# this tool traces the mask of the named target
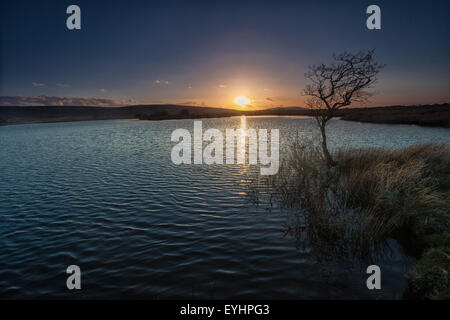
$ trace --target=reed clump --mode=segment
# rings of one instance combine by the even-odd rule
[[[450,245],[450,151],[447,145],[433,144],[420,144],[394,151],[382,148],[354,149],[341,149],[333,154],[337,166],[329,167],[322,157],[320,150],[313,146],[294,141],[282,162],[277,175],[255,179],[250,183],[249,192],[252,201],[259,203],[266,198],[270,206],[278,205],[289,210],[288,231],[295,235],[299,243],[307,246],[321,259],[347,259],[356,258],[373,261],[377,256],[385,251],[387,241],[392,238],[398,239],[404,247],[416,249],[414,254],[420,259],[415,268],[407,274],[409,295],[427,298],[440,298],[449,296],[448,274],[450,263],[448,252]],[[439,255],[437,270],[446,276],[438,277],[433,273],[429,274],[430,249],[437,247],[447,255]],[[440,280],[435,282],[420,280],[426,277]],[[441,279],[448,279],[443,285]]]

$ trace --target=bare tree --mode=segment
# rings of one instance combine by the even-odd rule
[[[310,82],[305,88],[303,94],[308,97],[306,104],[308,108],[316,110],[315,116],[322,135],[322,149],[328,165],[332,166],[336,164],[327,148],[326,133],[325,128],[328,121],[336,116],[337,111],[355,102],[365,102],[374,94],[366,91],[369,88],[377,81],[376,77],[383,66],[373,60],[374,49],[367,52],[359,52],[355,54],[346,52],[333,55],[334,62],[329,65],[322,64],[310,66],[308,71],[304,76]]]

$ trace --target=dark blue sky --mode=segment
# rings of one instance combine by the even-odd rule
[[[450,101],[450,38],[449,1],[211,1],[84,1],[80,0],[38,1],[7,0],[1,2],[0,92],[0,96],[43,96],[66,97],[107,98],[122,102],[158,103],[165,102],[231,107],[234,97],[244,95],[250,98],[254,106],[302,105],[301,90],[305,83],[303,75],[308,65],[330,61],[332,52],[367,50],[375,47],[377,60],[388,65],[382,71],[372,105],[431,103]],[[366,7],[372,4],[380,5],[382,18],[382,30],[371,31],[366,28]],[[82,30],[70,31],[66,28],[66,7],[75,3],[81,7]]]

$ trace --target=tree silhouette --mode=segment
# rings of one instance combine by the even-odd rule
[[[308,82],[303,92],[308,98],[306,102],[306,106],[311,109],[317,110],[315,116],[322,135],[322,150],[328,165],[333,166],[335,163],[328,149],[325,129],[327,122],[335,116],[337,111],[350,105],[355,102],[366,102],[374,94],[367,91],[377,80],[376,76],[384,65],[379,64],[373,60],[374,50],[366,52],[361,51],[355,54],[347,52],[339,54],[333,54],[333,62],[329,65],[322,64],[310,66],[309,71],[304,75]]]

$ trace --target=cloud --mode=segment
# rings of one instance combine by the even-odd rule
[[[120,106],[125,105],[134,104],[137,102],[134,100],[129,98],[125,98],[121,100],[108,99],[102,98],[78,97],[70,97],[48,96],[43,95],[41,96],[36,96],[32,97],[26,96],[0,96],[0,106]]]
[[[37,87],[42,87],[46,85],[44,83],[36,82],[32,82],[32,86]]]
[[[221,88],[225,88],[228,87],[224,84],[219,84],[218,87]]]
[[[107,90],[103,88],[99,89],[100,92],[107,92]]]
[[[194,100],[192,101],[184,101],[178,104],[181,104],[179,105],[194,106],[198,106],[200,103]]]
[[[122,100],[121,101],[123,105],[135,105],[140,103],[140,102],[134,99],[127,96],[123,96]]]
[[[274,101],[275,100],[269,97],[267,97],[266,100],[270,101]]]
[[[66,88],[68,88],[72,86],[70,84],[60,83],[56,83],[56,86]]]
[[[161,84],[168,85],[169,83],[169,81],[165,80],[155,80],[156,85],[157,84]]]

